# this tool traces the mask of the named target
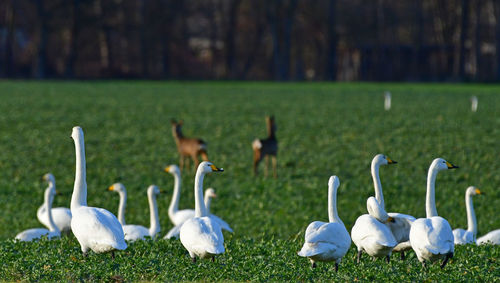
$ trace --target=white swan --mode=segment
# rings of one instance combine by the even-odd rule
[[[61,232],[69,232],[71,229],[71,213],[70,209],[62,207],[51,208],[52,216],[53,220],[55,224]],[[45,226],[49,228],[49,219],[47,211],[47,207],[45,203],[38,208],[37,213],[37,217],[40,222]],[[56,188],[55,177],[50,173],[48,173],[43,176],[43,180],[47,182],[50,187]]]
[[[204,161],[198,167],[195,178],[195,184],[194,188],[195,194],[195,217],[190,219],[185,222],[180,229],[180,241],[187,250],[194,263],[196,260],[196,256],[203,258],[207,258],[211,257],[213,262],[215,255],[221,254],[225,252],[223,235],[220,225],[215,221],[209,217],[203,200],[203,181],[205,173],[216,172],[223,172],[222,168],[219,169],[210,162]]]
[[[468,230],[460,229],[454,229],[453,232],[454,240],[454,244],[461,244],[476,243],[477,227],[477,223],[472,201],[472,196],[483,193],[480,190],[473,186],[471,186],[466,189],[465,198],[466,208],[467,214]]]
[[[16,235],[15,239],[21,241],[32,241],[36,239],[40,239],[42,236],[46,236],[49,239],[60,237],[60,231],[53,221],[52,211],[51,209],[53,200],[56,192],[54,186],[50,186],[45,189],[44,196],[44,206],[48,208],[48,229],[42,228],[35,228],[26,230]]]
[[[160,192],[157,186],[153,185],[149,186],[147,190],[148,200],[150,211],[150,229],[140,225],[126,225],[124,216],[127,197],[127,193],[125,188],[123,184],[119,183],[115,183],[107,189],[109,190],[118,192],[120,197],[118,216],[118,219],[122,226],[124,233],[124,237],[126,241],[130,241],[143,240],[147,237],[155,238],[160,231],[160,227],[156,197]]]
[[[328,208],[329,222],[315,221],[309,224],[306,230],[305,237],[305,242],[302,248],[298,253],[299,256],[306,257],[310,259],[313,268],[316,267],[316,261],[335,261],[335,271],[338,271],[338,266],[342,258],[347,252],[351,243],[351,239],[347,230],[346,229],[344,224],[338,215],[336,197],[337,199],[337,190],[340,184],[338,176],[331,176],[328,183]]]
[[[86,161],[85,163],[84,135],[83,130],[77,126],[72,129],[72,138],[74,139],[76,155],[76,169],[74,187],[71,203],[72,220],[71,225],[72,231],[80,244],[82,251],[85,257],[89,249],[97,253],[111,252],[114,259],[114,250],[123,250],[127,248],[122,227],[120,223],[114,215],[105,209],[92,207],[87,207]]]
[[[166,167],[164,171],[173,175],[174,177],[174,189],[172,199],[169,206],[168,210],[168,214],[171,221],[175,226],[179,225],[183,223],[187,220],[193,218],[195,215],[195,210],[191,209],[178,210],[178,206],[180,198],[181,188],[181,177],[179,167],[176,165],[171,165]]]
[[[371,165],[371,171],[375,189],[375,198],[371,197],[367,199],[367,209],[370,214],[365,214],[359,217],[356,222],[351,231],[351,236],[353,241],[357,247],[358,252],[357,261],[359,263],[363,251],[373,257],[385,257],[388,262],[393,249],[398,243],[386,223],[394,220],[385,212],[384,203],[379,175],[379,169],[380,165],[395,164],[396,162],[379,153],[373,159]]]
[[[411,249],[411,246],[409,242],[409,232],[411,227],[411,223],[415,220],[415,217],[406,214],[390,212],[387,215],[392,218],[390,222],[379,218],[369,212],[369,214],[375,217],[388,225],[392,233],[398,244],[391,252],[401,252],[401,258],[404,259],[405,257],[404,251]],[[371,172],[374,185],[376,199],[380,205],[380,209],[385,212],[385,205],[379,173],[379,169],[381,165],[393,164],[398,163],[381,154],[377,154],[373,159],[371,165]]]
[[[479,238],[476,240],[477,245],[487,244],[500,245],[500,229],[496,229],[498,230],[494,230]]]
[[[451,169],[459,167],[453,165],[441,158],[436,158],[432,163],[428,171],[426,201],[426,218],[421,218],[417,219],[412,223],[410,231],[410,243],[412,248],[415,252],[419,261],[426,267],[426,261],[435,261],[442,258],[444,259],[441,265],[443,269],[448,260],[453,257],[454,249],[454,240],[452,230],[447,220],[438,216],[435,203],[435,180],[439,171]]]
[[[218,223],[221,227],[222,229],[230,232],[233,233],[233,231],[229,224],[217,216],[213,214],[210,213],[210,209],[211,199],[215,197],[217,197],[213,188],[209,188],[205,191],[204,198],[204,202],[207,210],[208,216]],[[182,223],[171,228],[164,237],[163,239],[179,238],[180,229],[183,223]],[[193,212],[193,216],[194,218],[194,214]]]

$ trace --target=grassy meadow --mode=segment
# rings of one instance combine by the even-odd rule
[[[379,261],[373,262],[365,255],[363,264],[356,265],[354,243],[336,275],[331,264],[320,263],[314,271],[307,260],[296,255],[302,244],[306,227],[313,220],[327,221],[327,182],[330,175],[339,175],[338,212],[349,231],[359,215],[366,213],[366,199],[374,194],[369,164],[376,153],[384,153],[399,164],[382,167],[380,171],[387,211],[424,217],[427,169],[434,158],[442,157],[461,168],[439,173],[436,185],[437,212],[449,221],[453,229],[467,227],[464,197],[465,189],[472,184],[487,194],[473,197],[478,223],[478,236],[500,227],[500,157],[500,85],[423,84],[202,82],[44,82],[2,81],[0,88],[0,228],[0,279],[37,281],[76,280],[245,281],[249,280],[268,281],[401,281],[500,281],[500,248],[493,246],[456,246],[455,257],[442,272],[436,264],[424,273],[413,251],[403,263],[394,255],[389,265]],[[36,219],[36,210],[42,204],[45,185],[40,179],[44,173],[53,172],[60,195],[54,199],[54,207],[69,207],[75,171],[74,145],[70,135],[73,126],[80,125],[85,132],[87,167],[88,204],[117,212],[119,195],[106,190],[113,182],[123,182],[128,192],[126,223],[149,226],[149,211],[145,189],[151,184],[157,184],[165,193],[158,196],[161,237],[172,227],[167,215],[174,179],[162,169],[169,164],[178,164],[178,156],[170,125],[171,118],[183,119],[185,136],[203,138],[208,144],[208,154],[213,164],[226,170],[221,174],[212,174],[205,178],[205,188],[214,187],[218,196],[212,203],[211,211],[227,221],[236,232],[232,235],[225,232],[226,253],[214,262],[201,261],[194,265],[178,240],[133,243],[112,262],[109,255],[92,255],[83,259],[78,243],[72,235],[59,240],[30,243],[17,243],[12,240],[19,231],[43,226]],[[254,138],[266,136],[264,116],[272,114],[276,117],[279,146],[277,179],[253,176],[251,143]],[[183,171],[180,208],[194,208],[194,171]],[[383,111],[383,93],[386,89],[392,91],[392,110]],[[479,98],[478,112],[471,113],[469,99],[473,94]]]

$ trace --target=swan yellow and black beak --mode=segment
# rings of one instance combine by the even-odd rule
[[[395,221],[395,219],[389,216],[386,222],[389,222],[394,223]]]
[[[397,164],[397,161],[393,160],[388,157],[386,157],[386,158],[388,162],[388,164]]]
[[[476,187],[475,192],[476,194],[480,195],[484,195],[486,194],[482,192],[477,188]]]
[[[170,171],[170,167],[172,166],[168,166],[164,168],[164,172],[165,172],[169,173]]]
[[[452,164],[447,161],[446,160],[446,164],[449,170],[450,169],[454,169],[459,168],[459,167]]]
[[[109,186],[107,190],[110,191],[114,191],[114,186],[112,185],[110,186]]]
[[[225,170],[222,168],[217,168],[215,165],[211,164],[210,166],[214,173],[215,172],[222,172]]]

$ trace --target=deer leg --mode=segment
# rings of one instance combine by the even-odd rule
[[[184,156],[182,155],[180,155],[180,162],[179,160],[180,171],[182,172],[184,164]]]
[[[276,156],[272,156],[271,159],[272,159],[273,173],[273,177],[276,178],[277,178],[277,158]]]
[[[259,150],[255,150],[254,153],[253,166],[254,176],[257,176],[258,174],[258,165],[261,160],[260,153],[260,151]]]
[[[194,170],[196,171],[199,164],[199,162],[198,158],[196,154],[192,155],[192,157],[194,165]]]
[[[185,158],[185,166],[186,170],[190,170],[190,159],[187,155]]]
[[[264,175],[266,178],[268,174],[269,160],[269,155],[266,155],[265,158],[265,170]]]
[[[201,157],[203,161],[208,161],[208,159],[209,161],[208,156],[205,150],[202,150],[200,153]]]

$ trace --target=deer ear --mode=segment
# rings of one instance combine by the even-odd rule
[[[171,120],[171,124],[173,125],[177,124],[176,120],[173,118]]]

